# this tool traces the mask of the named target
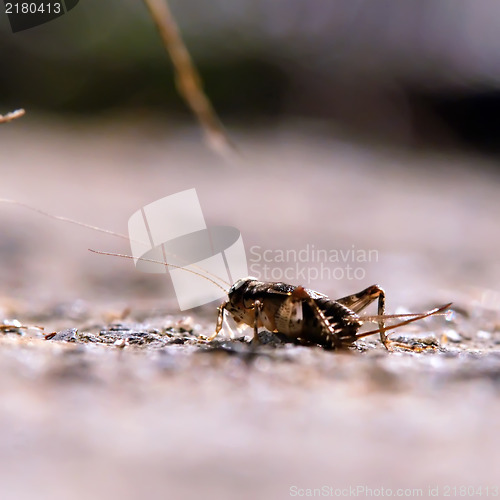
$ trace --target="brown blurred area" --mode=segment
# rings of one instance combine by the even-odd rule
[[[1,129],[5,170],[2,176],[2,194],[58,215],[126,234],[128,218],[141,207],[172,193],[196,187],[208,225],[231,225],[241,230],[249,260],[264,272],[255,255],[269,251],[310,248],[346,251],[350,249],[375,250],[378,258],[360,265],[364,272],[361,280],[341,276],[334,281],[322,276],[305,284],[336,297],[378,282],[387,289],[389,306],[427,307],[436,301],[452,300],[470,287],[495,288],[499,278],[497,216],[499,212],[498,183],[494,160],[461,153],[423,153],[384,148],[330,136],[322,123],[298,122],[254,130],[232,127],[231,132],[243,155],[240,162],[229,166],[205,147],[195,126],[166,124],[152,115],[149,119],[84,123],[74,121],[37,123],[28,117]],[[165,276],[145,275],[136,271],[128,260],[89,254],[88,248],[130,253],[127,241],[47,218],[20,207],[3,204],[0,219],[2,230],[2,294],[35,303],[60,297],[117,300],[164,300],[171,288]],[[274,259],[268,266],[285,267],[291,264]]]
[[[218,1],[171,0],[171,6],[211,98],[242,158],[230,164],[204,145],[201,130],[178,95],[167,56],[142,2],[84,0],[58,20],[12,35],[5,15],[0,13],[0,114],[24,106],[27,116],[0,126],[0,197],[14,199],[46,211],[124,234],[131,214],[154,200],[195,187],[208,225],[229,225],[240,229],[247,252],[316,249],[377,251],[378,259],[362,264],[363,279],[315,279],[305,284],[335,299],[378,282],[387,292],[387,313],[424,310],[453,300],[458,320],[423,322],[417,333],[454,338],[434,353],[387,353],[372,343],[368,351],[342,355],[304,347],[265,353],[250,363],[222,352],[208,356],[187,345],[154,350],[45,341],[32,333],[24,337],[0,334],[0,499],[54,498],[289,498],[291,488],[349,487],[422,488],[424,499],[430,486],[497,486],[500,271],[498,136],[499,120],[498,2],[433,1]],[[17,206],[0,204],[0,321],[13,318],[51,330],[86,326],[77,316],[84,309],[87,323],[100,325],[108,314],[130,307],[132,319],[160,313],[181,317],[168,278],[137,272],[128,260],[90,254],[88,248],[129,253],[128,245],[120,239],[50,219]],[[192,314],[205,333],[211,331],[216,303]],[[270,263],[278,271],[288,265],[276,260]]]

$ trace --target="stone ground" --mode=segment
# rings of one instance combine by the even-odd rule
[[[431,346],[421,352],[385,351],[376,338],[367,337],[350,352],[340,353],[283,343],[264,333],[260,348],[224,335],[209,345],[197,336],[213,332],[216,303],[180,314],[168,279],[135,271],[129,261],[90,254],[87,247],[128,253],[122,240],[49,219],[15,206],[0,206],[0,499],[168,498],[284,498],[316,488],[333,496],[431,496],[493,496],[498,488],[500,357],[499,175],[494,161],[457,152],[398,151],[351,140],[318,122],[261,127],[257,133],[232,127],[244,158],[236,165],[226,165],[201,146],[196,129],[162,125],[146,117],[103,120],[98,123],[37,122],[27,118],[1,128],[1,194],[45,210],[123,233],[129,216],[143,205],[183,189],[196,187],[208,224],[238,226],[248,249],[267,250],[315,248],[377,250],[378,259],[360,264],[364,278],[330,280],[324,276],[303,284],[337,298],[378,282],[386,289],[388,312],[420,311],[453,301],[453,314],[430,318],[397,330],[392,338]],[[274,268],[283,270],[287,263],[271,262]],[[19,324],[45,328],[19,329]],[[48,341],[43,335],[59,332]]]

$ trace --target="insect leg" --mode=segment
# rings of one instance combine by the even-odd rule
[[[385,328],[385,331],[392,330],[416,321],[435,315],[440,314],[444,314],[443,311],[444,311],[453,304],[449,303],[442,306],[436,308],[424,313],[414,315],[389,315],[389,317],[406,317],[410,316],[410,318],[395,325],[392,325]],[[387,341],[387,346],[394,346],[415,351],[420,351],[428,347],[418,347],[410,346],[406,344],[398,342],[392,341]],[[380,329],[364,332],[355,336],[358,338],[365,337],[375,333],[379,333]]]
[[[263,308],[263,305],[261,301],[257,300],[256,300],[254,304],[254,335],[252,341],[253,344],[260,344],[260,340],[258,334],[258,328],[259,316]]]
[[[384,290],[379,287],[376,287],[379,289],[378,302],[378,315],[383,316],[385,313],[385,294]],[[380,320],[378,323],[380,331],[380,338],[387,350],[389,342],[387,336],[385,332],[385,324],[384,320]]]
[[[218,313],[216,326],[215,333],[210,336],[205,340],[211,341],[217,336],[222,328],[223,324],[225,310],[229,302],[225,302],[218,307]]]
[[[370,304],[375,300],[378,299],[378,315],[381,316],[385,314],[385,292],[379,285],[373,285],[358,293],[335,300],[338,302],[352,310],[353,312],[358,313],[359,312]],[[385,333],[385,323],[383,319],[378,322],[380,333],[380,338],[385,347],[388,348],[389,342]]]

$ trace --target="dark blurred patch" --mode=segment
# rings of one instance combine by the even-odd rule
[[[462,145],[473,149],[496,154],[500,153],[500,91],[486,91],[477,93],[461,95],[442,95],[432,96],[428,98],[430,105],[435,112],[450,129]]]
[[[284,103],[289,87],[289,77],[275,65],[259,59],[248,59],[246,60],[235,60],[225,65],[201,67],[200,70],[203,77],[205,87],[219,112],[226,114],[233,114],[277,116],[285,112]]]
[[[500,92],[467,90],[460,94],[445,88],[438,93],[404,82],[361,79],[349,74],[310,73],[283,66],[270,59],[256,57],[249,53],[247,57],[213,61],[203,60],[199,66],[205,90],[223,119],[231,117],[249,126],[258,117],[284,119],[291,116],[328,121],[336,125],[334,132],[354,134],[361,140],[420,147],[445,148],[464,148],[497,155],[500,151]],[[18,47],[11,46],[7,57],[7,65],[16,69],[2,75],[0,83],[0,100],[6,108],[22,106],[33,112],[40,110],[63,114],[89,115],[116,110],[165,113],[170,120],[194,119],[177,90],[171,64],[162,52],[150,58],[130,57],[112,57],[102,54],[90,59],[88,55],[76,59],[64,58],[54,61],[40,57],[31,57]]]
[[[48,72],[44,61],[34,62],[17,66],[17,71],[5,75],[0,82],[0,99],[6,103],[22,101],[22,105],[29,109],[46,109],[53,113],[91,114],[116,108],[125,109],[149,109],[159,112],[190,117],[190,113],[176,89],[173,72],[167,60],[161,66],[148,62],[126,61],[122,59],[114,61],[80,61],[65,60]],[[243,118],[248,115],[274,116],[283,112],[282,104],[287,88],[287,77],[275,66],[261,60],[250,59],[229,61],[218,65],[202,66],[198,69],[202,75],[204,86],[219,112]]]

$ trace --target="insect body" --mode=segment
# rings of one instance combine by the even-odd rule
[[[391,343],[384,332],[389,329],[438,313],[447,308],[450,304],[423,314],[385,316],[385,291],[377,285],[373,285],[358,293],[335,300],[330,299],[325,295],[308,289],[279,282],[275,283],[266,283],[251,277],[237,281],[228,291],[228,301],[219,306],[216,331],[208,340],[213,340],[222,328],[224,316],[226,310],[237,323],[252,326],[254,330],[254,341],[258,342],[258,329],[263,326],[271,332],[280,333],[303,344],[312,344],[319,345],[327,349],[336,349],[350,346],[359,338],[375,333],[380,333],[381,340],[387,349]],[[356,314],[378,298],[378,316],[363,318]],[[379,329],[358,335],[358,331],[366,320],[379,322]],[[385,328],[385,319],[396,317],[412,317],[402,323]]]

